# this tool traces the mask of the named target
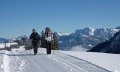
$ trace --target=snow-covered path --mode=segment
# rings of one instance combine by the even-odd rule
[[[30,56],[24,56],[24,59],[25,57],[30,64],[28,67],[31,69],[27,72],[54,72],[55,71],[60,72],[64,72],[65,71],[62,67],[58,65],[54,62],[48,59],[46,55],[39,55],[33,56],[34,55]]]
[[[39,53],[36,55],[32,55],[34,54],[30,51],[12,51],[8,52],[8,51],[3,52],[0,56],[1,61],[0,62],[1,67],[0,68],[0,72],[110,72],[108,71],[103,69],[87,62],[73,57],[63,54],[57,51],[53,53],[56,53],[51,55],[46,55],[45,50],[39,50]]]
[[[57,52],[58,53],[54,54],[61,58],[77,66],[78,68],[79,66],[79,69],[83,70],[85,72],[111,72],[101,67],[95,65],[89,62],[79,58],[69,55],[64,54],[60,52],[61,53]]]

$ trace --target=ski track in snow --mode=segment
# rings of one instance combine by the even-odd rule
[[[39,56],[39,54],[35,56],[31,55],[31,56],[26,56],[26,57],[29,63],[30,61],[31,65],[31,67],[30,65],[31,71],[29,72],[32,72],[36,70],[39,70],[36,72],[57,72],[55,71],[60,72],[78,72],[80,71],[76,69],[64,62],[59,60],[59,59],[52,55],[40,54]],[[32,60],[31,58],[32,57]],[[41,61],[38,61],[39,60]],[[32,68],[33,67],[35,68]]]
[[[63,68],[67,70],[69,72],[79,72],[79,71],[71,66],[64,62],[63,63],[63,59],[62,61],[57,58],[58,57],[49,56],[49,58],[53,60],[58,63],[58,64],[63,66]]]

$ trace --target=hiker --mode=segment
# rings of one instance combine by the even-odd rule
[[[52,32],[49,27],[46,27],[45,30],[45,38],[46,42],[47,54],[51,54],[51,51],[52,41],[53,37],[52,39],[53,35],[52,37]]]
[[[30,38],[32,41],[32,45],[34,53],[34,55],[36,55],[38,50],[38,44],[40,41],[40,36],[36,31],[34,28],[32,31],[32,35],[31,33]]]

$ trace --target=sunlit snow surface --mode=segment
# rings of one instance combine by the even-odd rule
[[[119,63],[120,59],[120,54],[113,54],[101,53],[87,52],[73,51],[61,51],[62,53],[70,55],[75,57],[80,58],[87,61],[99,66],[109,70],[113,72],[120,72],[120,61]]]
[[[85,52],[69,51],[52,51],[52,55],[46,55],[46,49],[40,48],[39,47],[38,53],[37,55],[33,55],[33,50],[27,50],[25,51],[23,47],[20,47],[20,49],[14,49],[11,51],[0,51],[0,72],[97,72],[95,71],[100,72],[110,72],[101,68],[102,65],[104,68],[106,68],[107,64],[112,65],[116,63],[116,62],[111,62],[109,61],[113,61],[115,59],[115,61],[118,61],[118,64],[120,60],[119,59],[119,55],[112,55],[110,54],[110,56],[109,55],[109,54],[101,54],[100,55],[96,53],[90,53],[90,54]],[[92,60],[91,62],[96,64],[96,63],[97,61],[98,62],[98,63],[100,67],[97,66],[88,62],[84,61],[85,60],[87,60],[88,61]],[[115,67],[117,68],[113,68],[114,70],[114,72],[119,72],[119,68]],[[110,57],[114,57],[114,59],[111,60],[110,59],[112,58],[107,59],[106,57]],[[106,64],[105,66],[103,65],[102,64],[102,62],[107,62],[107,63],[104,64]],[[112,70],[111,67],[109,67],[106,69],[111,70]],[[74,58],[75,57],[81,58],[81,59]],[[117,57],[118,59],[119,60],[116,60],[115,57]],[[99,61],[96,60],[98,60],[98,58],[99,58],[99,60]],[[69,54],[67,55],[64,54]],[[70,56],[69,55],[73,55],[71,56]],[[100,56],[98,57],[95,56]],[[72,56],[74,56],[73,58]],[[83,61],[82,59],[83,59],[84,59]],[[110,62],[109,64],[108,62]],[[106,59],[108,60],[105,60]]]

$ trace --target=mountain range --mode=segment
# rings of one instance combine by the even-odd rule
[[[108,40],[114,36],[114,34],[120,30],[120,27],[112,28],[91,28],[87,27],[83,29],[78,29],[73,33],[67,35],[63,35],[61,36],[60,34],[59,39],[59,46],[61,50],[75,50],[72,48],[77,48],[75,47],[80,48],[91,49],[92,48],[98,44],[102,42],[106,42],[104,41]],[[77,50],[79,50],[78,48]]]
[[[111,53],[116,53],[116,54],[120,53],[120,31],[118,32],[109,40],[101,43],[89,50],[89,51],[94,52],[98,52]]]
[[[0,38],[0,43],[10,42],[9,41],[9,40],[4,38]]]

